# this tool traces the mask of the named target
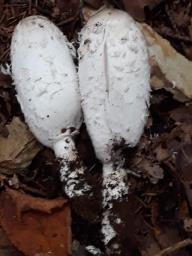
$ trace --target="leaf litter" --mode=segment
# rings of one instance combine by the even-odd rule
[[[61,256],[70,254],[71,246],[71,233],[70,224],[71,226],[70,210],[65,199],[59,199],[49,200],[41,198],[36,198],[18,191],[7,188],[0,196],[0,218],[1,216],[0,224],[12,243],[16,248],[27,256],[40,255],[49,255],[49,254]]]
[[[92,185],[94,197],[83,201],[73,200],[70,208],[63,196],[59,179],[59,166],[52,151],[37,144],[24,123],[23,117],[15,96],[14,86],[12,85],[10,75],[1,73],[0,78],[0,195],[0,232],[0,251],[3,255],[35,255],[39,247],[45,253],[53,251],[57,255],[69,255],[72,249],[72,255],[88,255],[87,248],[94,254],[94,250],[105,256],[105,249],[101,243],[100,228],[102,211],[101,206],[101,186],[102,182],[101,165],[96,158],[85,126],[83,126],[77,139],[77,147],[81,158],[87,167],[87,178]],[[173,78],[168,75],[169,70],[175,71],[170,65],[165,71],[164,66],[170,56],[169,53],[160,64],[156,65],[155,74],[152,85],[155,89],[152,94],[149,120],[142,138],[137,147],[132,150],[124,149],[130,190],[129,200],[127,204],[114,206],[116,213],[122,215],[126,225],[117,230],[124,242],[124,255],[161,256],[159,255],[188,256],[192,254],[191,238],[192,232],[192,218],[191,214],[192,194],[191,190],[192,184],[191,170],[192,120],[190,73],[185,69],[180,69],[182,80],[174,87]],[[138,21],[143,20],[153,31],[153,35],[165,44],[157,45],[165,52],[164,45],[169,45],[169,51],[174,52],[173,66],[178,59],[185,59],[186,66],[191,66],[191,6],[190,1],[135,1],[136,2],[110,0],[109,3],[119,8],[126,8]],[[17,1],[0,1],[0,64],[6,64],[9,60],[9,51],[11,35],[16,24],[24,17],[34,14],[42,14],[54,21],[71,41],[75,38],[84,21],[82,7],[86,7],[89,12],[89,6],[98,9],[103,1],[84,1],[90,5],[82,5],[82,1]],[[71,207],[72,218],[69,216]],[[20,140],[15,138],[20,134]],[[22,241],[28,241],[27,245]],[[73,244],[71,240],[72,231]]]
[[[0,153],[0,169],[1,173],[7,174],[11,174],[16,172],[17,171],[21,171],[25,169],[25,168],[29,166],[32,160],[40,150],[42,147],[36,140],[31,133],[26,125],[27,124],[22,123],[18,117],[14,117],[11,123],[5,126],[6,127],[8,132],[8,136],[6,137],[1,136],[0,139],[0,146],[1,144]]]

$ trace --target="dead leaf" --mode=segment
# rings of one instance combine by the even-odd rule
[[[14,117],[12,121],[9,125],[6,126],[8,130],[9,134],[8,138],[0,137],[0,171],[1,173],[10,174],[25,169],[31,162],[34,157],[39,151],[42,147],[37,141],[29,130],[27,126],[22,122],[20,120],[18,117]]]
[[[23,252],[26,256],[43,255],[64,256],[70,255],[71,247],[71,226],[70,209],[66,203],[66,200],[62,199],[49,200],[41,198],[36,198],[11,189],[6,189],[6,191],[0,194],[0,224],[10,240],[17,249]]]
[[[152,9],[159,4],[163,0],[136,0],[132,1],[128,0],[123,0],[124,6],[126,11],[134,18],[139,21],[143,21],[145,20],[145,16],[144,9],[145,7],[149,7],[149,9]]]
[[[166,147],[165,149],[162,145],[161,143],[160,145],[155,148],[154,152],[156,155],[156,160],[157,158],[158,162],[162,162],[169,157],[169,153]]]
[[[171,111],[170,116],[177,124],[181,126],[183,124],[185,124],[192,125],[192,114],[191,116],[192,110],[192,105],[190,104],[186,104],[185,106],[178,109],[178,107],[175,111]],[[182,126],[181,128],[183,128]],[[192,131],[191,132],[192,134]]]
[[[164,175],[164,171],[163,170],[159,165],[160,164],[154,163],[150,160],[146,159],[142,159],[144,160],[141,160],[137,167],[141,170],[142,170],[143,175],[144,174],[150,179],[151,183],[155,184],[159,182],[159,180],[163,179]]]
[[[151,69],[152,69],[151,80],[151,85],[154,90],[158,89],[163,88],[173,93],[176,99],[181,100],[181,93],[186,97],[192,99],[192,83],[191,85],[192,77],[192,62],[188,60],[182,55],[175,50],[168,41],[155,32],[151,27],[146,24],[141,24],[140,26],[144,34],[147,44],[149,52]],[[186,98],[183,97],[182,101],[185,100],[186,102]]]

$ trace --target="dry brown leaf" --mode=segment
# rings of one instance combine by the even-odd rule
[[[18,192],[18,191],[7,188],[6,191],[7,193],[12,199],[15,203],[16,211],[17,214],[16,215],[18,219],[21,219],[22,214],[27,211],[30,210],[34,210],[44,212],[44,213],[51,214],[52,210],[56,208],[61,208],[66,202],[67,201],[63,199],[47,200],[40,198],[33,197],[23,193]]]
[[[192,67],[192,62],[188,60],[182,55],[175,50],[168,41],[155,32],[151,27],[146,24],[141,24],[140,26],[144,34],[148,46],[150,58],[150,62],[152,71],[151,78],[151,85],[154,90],[163,88],[167,90],[172,92],[176,99],[181,101],[185,101],[186,97],[192,99],[192,71],[191,73]]]
[[[66,200],[62,199],[49,200],[40,198],[36,198],[11,189],[6,189],[6,191],[0,194],[0,224],[10,240],[16,248],[27,256],[41,255],[66,256],[70,255],[71,247],[71,224],[70,209],[66,203]]]
[[[190,124],[192,125],[192,114],[191,116],[192,110],[192,105],[190,104],[186,104],[186,105],[178,109],[179,108],[175,109],[177,110],[171,111],[170,116],[178,125],[183,123]],[[192,134],[192,131],[191,132]]]
[[[159,182],[159,180],[163,179],[164,175],[164,171],[163,170],[159,165],[158,163],[152,163],[154,162],[150,159],[142,159],[142,157],[139,159],[141,160],[137,159],[136,161],[140,160],[139,161],[138,165],[137,163],[136,165],[139,170],[143,172],[141,173],[145,175],[150,179],[151,183],[155,184]]]
[[[167,148],[162,147],[161,143],[160,145],[155,148],[154,153],[156,154],[156,158],[158,162],[162,162],[169,157],[169,153],[167,149]]]
[[[137,20],[142,21],[146,20],[145,19],[145,15],[144,10],[145,7],[149,7],[151,9],[153,8],[161,2],[163,0],[136,0],[132,1],[128,0],[123,0],[123,1],[125,8],[126,11]]]
[[[22,122],[20,120],[18,117],[14,117],[11,123],[7,126],[9,134],[8,138],[0,137],[0,171],[1,173],[10,174],[22,170],[28,166],[31,162],[31,161],[41,148],[42,147],[33,136],[26,125]]]

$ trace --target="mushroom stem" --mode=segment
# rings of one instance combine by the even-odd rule
[[[118,225],[122,225],[122,221],[121,214],[117,209],[120,204],[126,203],[128,197],[128,193],[127,176],[126,171],[118,166],[114,166],[113,164],[104,164],[103,169],[103,209],[102,229],[103,241],[105,245],[107,255],[114,255],[114,252],[116,253],[115,255],[121,255],[121,238],[119,232],[115,232],[119,229]]]
[[[86,183],[85,178],[85,168],[79,158],[78,153],[76,149],[75,144],[71,136],[69,135],[70,136],[66,136],[60,140],[57,141],[54,145],[54,151],[57,158],[59,159],[60,163],[60,170],[61,180],[64,186],[64,190],[66,194],[69,198],[72,198],[87,195],[90,191],[90,186]]]

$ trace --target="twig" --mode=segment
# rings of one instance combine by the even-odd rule
[[[0,19],[0,25],[2,23],[5,17],[5,15],[3,13]]]
[[[57,22],[57,26],[61,26],[71,22],[77,17],[79,13],[76,13],[74,16],[70,17],[67,19],[63,20],[58,23]]]
[[[9,52],[9,48],[7,48],[2,54],[0,57],[0,62],[4,60],[2,59],[5,58],[5,57],[8,53]]]
[[[179,242],[171,246],[166,248],[160,252],[154,255],[155,256],[165,256],[176,251],[185,247],[189,245],[192,245],[192,239],[186,239],[184,240]]]

